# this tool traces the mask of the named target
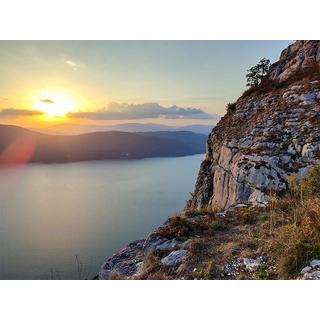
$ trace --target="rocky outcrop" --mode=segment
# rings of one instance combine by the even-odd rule
[[[101,267],[99,271],[99,279],[104,280],[112,279],[113,275],[119,275],[123,278],[132,278],[138,275],[143,267],[143,262],[148,254],[155,252],[169,252],[162,260],[162,264],[166,266],[177,266],[186,259],[187,253],[183,248],[183,243],[179,242],[174,239],[170,240],[160,236],[155,230],[147,239],[134,241],[108,259]]]
[[[288,176],[295,175],[300,180],[319,157],[320,153],[320,41],[298,41],[282,52],[280,60],[271,67],[270,72],[260,86],[246,93],[230,106],[227,113],[213,130],[208,139],[206,158],[201,166],[194,192],[186,207],[222,209],[227,208],[234,204],[241,203],[257,205],[264,205],[269,201],[271,194],[282,192],[288,188]]]
[[[192,197],[186,205],[186,209],[207,209],[219,219],[227,219],[228,215],[233,216],[238,209],[252,205],[265,206],[273,195],[286,191],[289,186],[290,176],[295,176],[297,180],[301,180],[320,157],[320,41],[297,41],[282,52],[279,61],[271,66],[270,71],[260,85],[245,92],[234,104],[230,104],[226,114],[212,131],[207,139],[206,157],[201,166]],[[160,260],[158,267],[180,270],[177,274],[181,275],[184,261],[190,259],[189,252],[193,250],[191,238],[179,241],[174,238],[168,239],[162,235],[161,227],[144,240],[135,241],[107,260],[102,266],[99,273],[99,279],[110,279],[114,273],[131,280],[141,276],[146,267],[147,257],[154,252]],[[268,266],[266,256],[236,258],[224,267],[224,274],[228,278],[234,278],[242,272],[252,273],[261,272],[260,277],[264,277],[273,272],[272,266]],[[314,260],[301,274],[303,279],[320,279],[318,264],[318,260]],[[185,217],[185,229],[190,225],[197,226],[200,220],[206,218],[200,213],[206,210],[199,210],[199,215],[190,218]],[[241,227],[233,233],[241,232]],[[210,227],[217,228],[217,224]],[[196,267],[193,272],[198,273]],[[197,236],[192,239],[197,240]]]
[[[304,267],[301,271],[300,273],[303,276],[297,279],[310,280],[320,280],[320,260],[315,259],[310,262],[309,266]]]
[[[320,62],[320,58],[319,41],[298,41],[282,51],[279,61],[273,65],[271,71],[269,75],[269,79],[275,81],[282,83],[296,76],[302,76],[306,75],[311,72],[319,72]]]

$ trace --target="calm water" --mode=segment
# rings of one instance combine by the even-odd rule
[[[169,216],[183,208],[186,200],[192,190],[203,155],[175,158],[157,158],[140,160],[106,161],[97,161],[54,165],[34,164],[24,167],[0,168],[0,279],[73,279],[91,277],[97,273],[99,267],[107,257],[131,241],[144,237],[155,227],[160,225]]]

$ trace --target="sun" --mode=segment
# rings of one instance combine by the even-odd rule
[[[66,93],[58,92],[47,92],[42,94],[37,98],[36,102],[36,106],[37,110],[44,112],[47,115],[53,117],[65,116],[68,113],[74,110],[75,104],[71,96]]]

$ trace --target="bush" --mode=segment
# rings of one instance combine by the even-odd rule
[[[236,110],[236,103],[228,103],[226,107],[227,111],[231,111],[232,112]]]
[[[307,198],[315,195],[319,195],[320,193],[320,165],[316,165],[310,172],[307,177],[301,184],[302,192],[303,196]]]
[[[179,215],[173,217],[169,219],[168,225],[159,228],[159,234],[164,237],[171,239],[175,238],[175,239],[183,241],[192,235],[194,235],[208,228],[208,226],[202,221],[198,221],[197,219],[189,221],[188,218]]]
[[[171,218],[170,217],[168,225],[164,226],[165,227],[160,227],[159,232],[160,235],[169,239],[173,239],[174,238],[178,240],[185,240],[188,236],[190,233],[192,229],[192,227],[191,223],[182,217],[180,216],[176,216]]]
[[[210,210],[206,209],[190,208],[191,209],[187,209],[183,212],[185,216],[189,218],[199,216],[208,216],[213,215],[213,212]]]
[[[213,221],[211,224],[211,228],[215,231],[227,231],[229,228],[229,226],[225,223],[218,221]]]

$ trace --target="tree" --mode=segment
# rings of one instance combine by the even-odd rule
[[[254,87],[260,84],[262,80],[270,69],[270,60],[265,58],[264,58],[260,60],[257,65],[254,66],[248,70],[246,71],[248,72],[246,76],[247,80],[247,86],[250,87]]]

